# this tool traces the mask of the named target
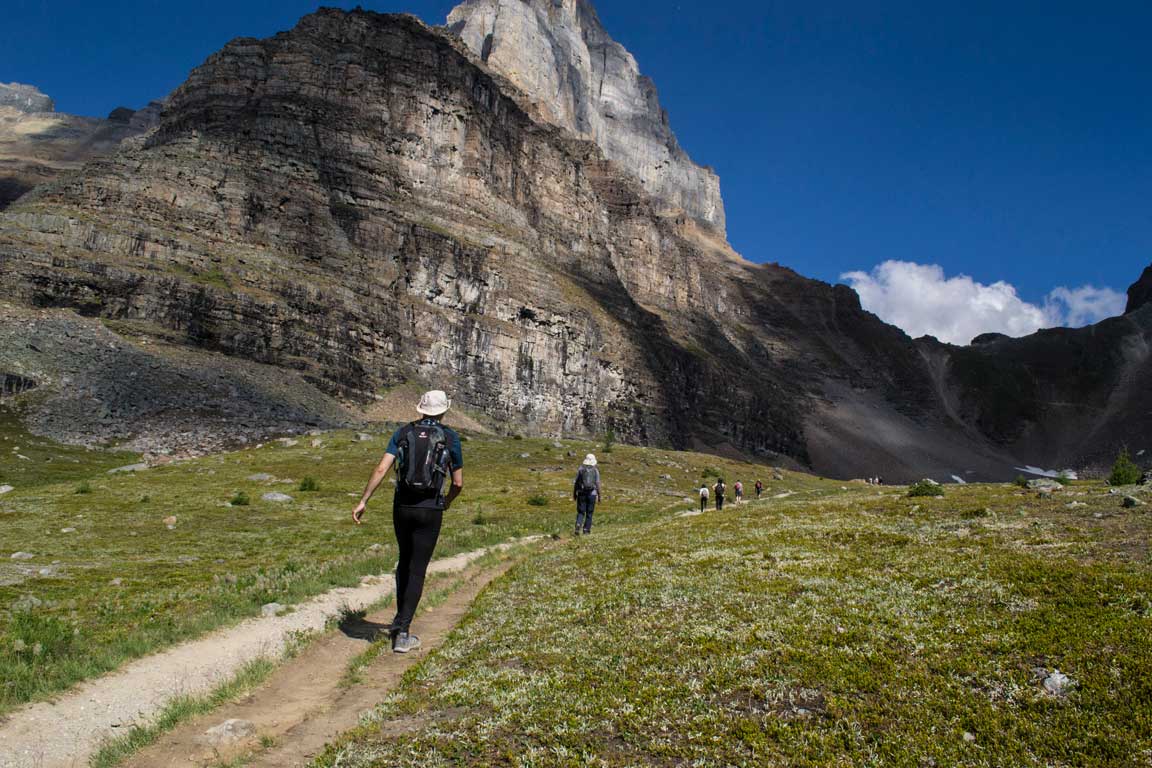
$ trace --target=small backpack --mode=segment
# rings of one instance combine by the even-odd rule
[[[578,492],[582,494],[590,493],[596,490],[598,482],[598,471],[593,467],[582,465],[578,471],[577,481],[576,483]]]
[[[726,488],[725,484],[722,482],[718,482],[716,485],[716,493],[718,496],[722,496],[725,494]]]
[[[404,428],[398,440],[399,454],[398,480],[405,488],[418,491],[440,493],[446,473],[449,454],[447,447],[447,438],[443,427],[437,424],[424,424],[413,422]]]

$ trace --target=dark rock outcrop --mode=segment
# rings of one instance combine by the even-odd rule
[[[1125,314],[1133,313],[1152,303],[1152,265],[1148,265],[1143,272],[1140,278],[1127,289],[1128,299]]]

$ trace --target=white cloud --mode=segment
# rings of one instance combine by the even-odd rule
[[[1078,327],[1094,323],[1106,318],[1123,314],[1126,304],[1126,296],[1108,288],[1098,288],[1086,285],[1075,289],[1058,287],[1049,294],[1046,304],[1047,308],[1058,316],[1063,316],[1063,324],[1073,327]]]
[[[966,344],[980,333],[997,332],[1013,336],[1027,335],[1045,327],[1086,325],[1124,312],[1124,296],[1110,289],[1085,286],[1073,289],[1058,287],[1049,294],[1042,307],[1021,299],[1014,286],[1002,281],[984,285],[965,275],[947,277],[941,266],[900,261],[886,261],[868,272],[854,271],[840,276],[860,294],[863,307],[915,337],[927,334],[953,344]]]

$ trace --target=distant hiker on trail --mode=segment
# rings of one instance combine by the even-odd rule
[[[734,491],[735,503],[738,505],[742,503],[743,499],[743,486],[741,481],[737,481],[734,485]]]
[[[439,536],[444,512],[461,492],[463,485],[461,441],[456,431],[441,425],[441,418],[451,405],[443,390],[425,392],[416,409],[424,418],[399,428],[393,435],[384,456],[370,478],[361,500],[354,510],[353,519],[360,525],[368,502],[395,463],[397,467],[397,481],[393,504],[393,522],[398,548],[398,562],[396,574],[396,596],[397,612],[389,629],[394,653],[405,653],[417,649],[421,646],[420,638],[408,632],[422,594],[427,570]],[[445,483],[450,474],[452,482],[445,495]]]
[[[710,492],[706,483],[702,483],[700,490],[699,488],[700,506],[700,510],[702,514],[705,511]]]
[[[713,491],[715,495],[715,502],[717,511],[721,511],[723,509],[726,487],[723,478],[719,478],[713,487]]]
[[[573,497],[576,502],[577,510],[575,528],[575,535],[590,534],[592,526],[593,513],[601,492],[600,483],[600,478],[596,457],[590,453],[586,457],[578,471],[574,482]]]
[[[756,480],[754,488],[755,488],[756,497],[759,501],[765,487],[760,479]]]

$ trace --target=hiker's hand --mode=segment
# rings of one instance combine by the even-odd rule
[[[353,514],[353,518],[356,524],[359,525],[361,524],[362,518],[366,508],[366,504],[362,501],[361,501],[354,510]]]

